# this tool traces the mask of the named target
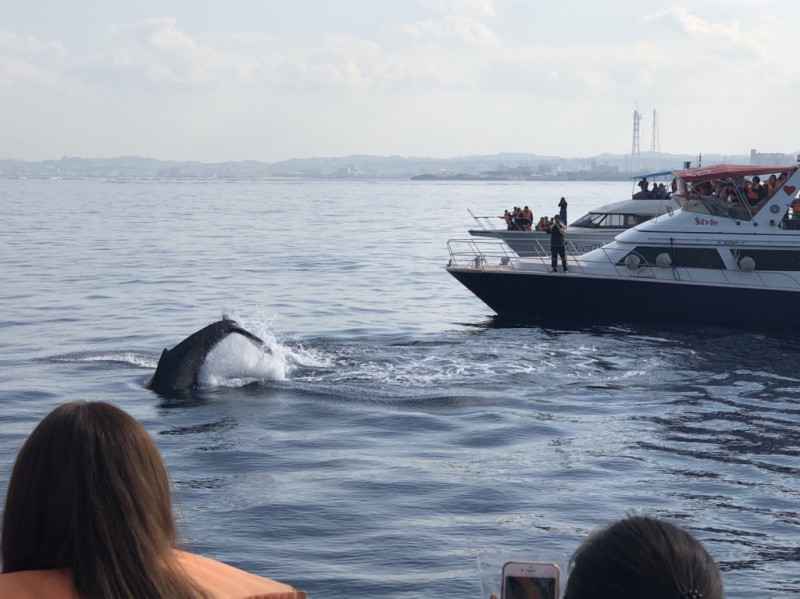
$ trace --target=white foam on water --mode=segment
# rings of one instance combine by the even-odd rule
[[[234,317],[244,328],[264,341],[265,348],[260,347],[242,335],[230,335],[217,344],[207,357],[198,375],[198,383],[200,387],[238,387],[261,381],[280,381],[291,377],[298,368],[324,368],[330,365],[331,359],[300,346],[293,347],[280,341],[270,328],[270,323],[263,320],[246,320]]]

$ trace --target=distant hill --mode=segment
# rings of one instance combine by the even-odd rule
[[[342,157],[318,157],[288,160],[272,163],[247,160],[234,162],[208,163],[189,161],[168,161],[132,156],[109,158],[66,157],[38,162],[9,159],[0,160],[0,178],[90,178],[191,179],[319,178],[375,179],[380,178],[460,179],[464,180],[503,179],[517,180],[563,178],[598,179],[627,179],[637,174],[682,168],[686,161],[697,167],[698,156],[661,154],[656,158],[643,156],[635,168],[627,155],[605,154],[584,158],[575,158],[519,153],[489,154],[440,159],[425,157],[354,155]],[[723,162],[750,164],[752,155],[703,155],[703,165]],[[794,156],[786,155],[786,164],[794,162]]]

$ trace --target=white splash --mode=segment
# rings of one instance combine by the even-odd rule
[[[230,335],[221,341],[208,355],[198,375],[198,386],[203,387],[239,387],[262,381],[281,381],[291,377],[292,373],[299,367],[325,367],[329,361],[301,347],[292,347],[279,341],[269,327],[269,323],[262,321],[249,321],[233,316],[241,325],[264,341],[267,351],[241,335]]]

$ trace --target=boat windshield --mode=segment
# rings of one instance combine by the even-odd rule
[[[709,215],[713,216],[731,218],[742,221],[750,221],[755,211],[751,214],[750,208],[746,203],[738,202],[730,202],[714,196],[704,196],[696,194],[690,194],[686,196],[676,196],[684,211]]]
[[[607,213],[602,213],[590,212],[569,225],[573,227],[598,228],[610,228],[625,229],[630,228],[639,224],[640,220],[639,216],[635,214]]]
[[[684,211],[699,213],[745,221],[751,220],[770,199],[789,177],[789,172],[795,173],[798,167],[777,167],[722,164],[704,168],[689,169],[675,172],[677,179],[677,190],[674,196]]]

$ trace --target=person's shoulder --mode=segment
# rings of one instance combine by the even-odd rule
[[[55,569],[51,570],[33,570],[0,574],[0,597],[10,599],[79,599],[73,587],[72,579],[68,570],[64,569]]]
[[[304,591],[298,591],[291,586],[287,584],[253,574],[216,560],[187,552],[177,551],[177,558],[179,563],[190,577],[204,589],[212,594],[215,599],[304,599],[306,595]]]

